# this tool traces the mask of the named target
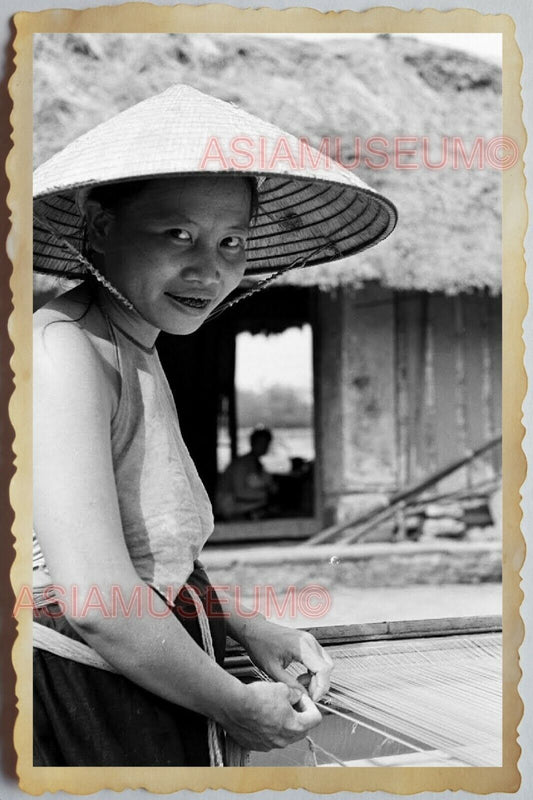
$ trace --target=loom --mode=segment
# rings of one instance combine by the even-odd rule
[[[330,690],[319,704],[324,719],[307,739],[280,750],[263,753],[240,754],[241,763],[253,766],[502,766],[502,630],[500,617],[465,617],[455,618],[321,627],[309,629],[335,661]],[[225,667],[245,682],[258,679],[260,673],[238,646],[230,646]]]

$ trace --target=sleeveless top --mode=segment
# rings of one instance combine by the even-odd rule
[[[111,422],[112,455],[116,486],[125,541],[133,564],[140,578],[168,597],[175,597],[194,568],[194,562],[213,529],[213,517],[210,501],[181,435],[175,404],[155,347],[150,350],[137,343],[106,317],[114,346],[121,385],[118,406]],[[38,592],[52,583],[35,531],[33,531],[33,548],[34,589]],[[91,336],[91,342],[98,349],[95,339]]]

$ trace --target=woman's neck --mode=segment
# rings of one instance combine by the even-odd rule
[[[100,285],[96,287],[98,304],[111,321],[131,338],[145,348],[149,349],[153,347],[160,330],[142,317],[138,311],[128,309],[116,298]]]

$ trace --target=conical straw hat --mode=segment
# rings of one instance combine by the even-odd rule
[[[272,273],[302,261],[307,266],[346,257],[378,243],[393,230],[397,217],[394,205],[332,159],[309,147],[306,142],[230,104],[183,85],[178,85],[129,108],[78,138],[38,168],[34,174],[34,269],[38,272],[75,276],[83,274],[84,268],[72,249],[65,249],[65,238],[78,252],[82,247],[84,224],[76,197],[93,186],[145,178],[174,176],[178,174],[227,174],[257,176],[259,205],[247,242],[248,275]]]

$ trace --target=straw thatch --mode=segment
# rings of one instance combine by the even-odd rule
[[[396,203],[401,216],[398,228],[388,241],[347,261],[287,274],[284,280],[290,284],[322,286],[357,285],[370,279],[398,289],[423,289],[453,293],[476,288],[498,292],[501,285],[500,172],[489,166],[454,169],[451,163],[439,170],[429,170],[422,164],[422,137],[429,137],[431,162],[439,161],[443,136],[460,137],[468,155],[477,136],[486,141],[501,134],[501,74],[499,68],[456,51],[423,44],[414,39],[383,36],[367,40],[330,39],[320,43],[296,39],[229,35],[42,34],[35,37],[34,111],[35,115],[35,164],[41,163],[75,137],[120,110],[175,83],[184,82],[238,104],[298,136],[307,136],[312,144],[319,145],[323,137],[340,137],[342,158],[345,163],[353,158],[356,137],[361,137],[362,155],[368,137],[416,136],[416,170],[358,167],[357,174]]]

